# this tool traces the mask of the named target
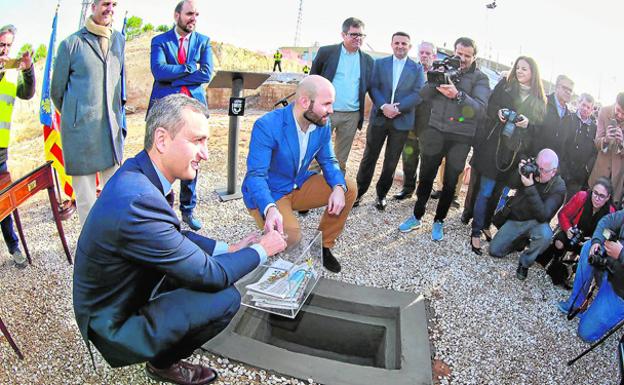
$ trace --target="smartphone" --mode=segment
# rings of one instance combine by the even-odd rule
[[[610,126],[611,126],[615,128],[619,128],[618,123],[616,119],[610,119],[609,127]]]
[[[4,64],[4,69],[14,69],[19,67],[21,60],[22,59],[8,59]]]

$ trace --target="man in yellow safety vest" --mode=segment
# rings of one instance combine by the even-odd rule
[[[278,68],[280,73],[281,71],[282,73],[281,63],[282,57],[282,53],[281,53],[278,48],[275,53],[273,57],[274,57],[274,61],[273,72],[275,72],[276,68]]]
[[[8,148],[10,136],[11,122],[13,108],[16,97],[22,99],[31,99],[35,92],[35,76],[32,59],[32,52],[25,51],[19,59],[12,59],[8,56],[16,34],[16,28],[12,25],[7,25],[0,28],[0,173],[7,173]],[[26,266],[26,259],[19,247],[19,243],[13,227],[12,217],[9,215],[0,222],[0,227],[9,252],[12,256],[17,267],[22,268]]]

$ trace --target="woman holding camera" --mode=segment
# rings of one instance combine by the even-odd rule
[[[576,254],[580,253],[583,241],[593,233],[600,219],[607,214],[615,212],[615,208],[612,201],[613,188],[609,179],[605,177],[601,177],[596,180],[590,191],[581,191],[575,194],[563,207],[558,214],[559,230],[554,234],[552,244],[535,260],[545,267],[552,260],[559,261],[566,251],[571,251]],[[567,269],[561,269],[562,265],[553,262],[547,271],[555,285],[562,284],[567,277]]]
[[[543,121],[546,110],[546,98],[536,62],[531,57],[519,56],[506,78],[502,78],[493,91],[488,103],[486,124],[475,135],[474,167],[480,176],[480,188],[474,203],[471,239],[471,248],[474,253],[481,256],[480,235],[483,231],[489,241],[489,229],[492,215],[502,191],[513,172],[517,172],[519,161],[528,155],[531,138]]]

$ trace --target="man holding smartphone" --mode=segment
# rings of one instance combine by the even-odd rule
[[[35,91],[35,77],[31,51],[25,51],[19,59],[11,59],[9,55],[16,33],[16,28],[12,25],[6,25],[0,28],[0,173],[7,173],[8,147],[10,139],[11,120],[15,98],[27,100],[33,98]],[[12,217],[10,215],[0,222],[1,231],[9,252],[12,256],[17,267],[22,268],[26,266],[27,262],[19,247],[19,242],[13,227]]]
[[[595,164],[589,179],[589,185],[593,185],[597,178],[602,176],[610,178],[614,189],[613,200],[617,208],[621,208],[622,197],[624,192],[624,133],[621,131],[624,126],[624,91],[617,95],[615,104],[601,108],[598,115],[596,136],[594,142],[598,151]]]

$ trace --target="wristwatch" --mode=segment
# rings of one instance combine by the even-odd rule
[[[457,94],[455,99],[458,104],[463,103],[463,102],[465,99],[465,94],[464,92],[460,90]]]

